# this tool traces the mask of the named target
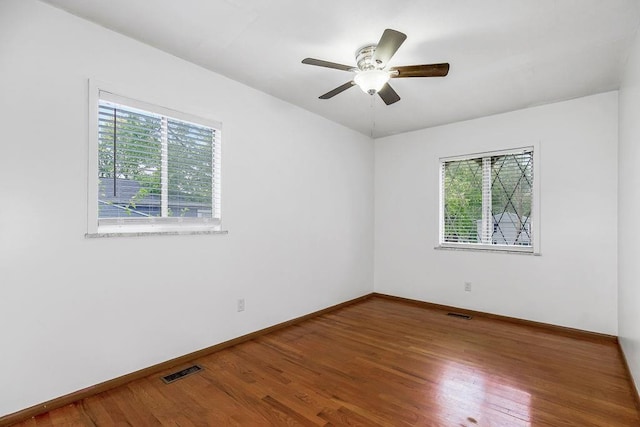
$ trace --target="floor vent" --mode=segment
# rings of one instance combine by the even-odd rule
[[[162,377],[163,382],[167,384],[171,383],[187,376],[198,372],[204,369],[198,365],[194,365],[179,371]]]
[[[472,318],[472,316],[466,315],[465,314],[449,312],[447,315],[450,316],[459,318],[467,320],[471,320]]]

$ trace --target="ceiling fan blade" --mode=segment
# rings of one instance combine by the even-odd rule
[[[354,67],[327,61],[311,58],[306,58],[301,62],[304,64],[319,66],[323,67],[336,69],[346,71],[353,71]]]
[[[350,81],[346,83],[324,94],[319,97],[319,99],[329,99],[355,85],[354,81]]]
[[[379,64],[386,64],[396,52],[407,37],[405,34],[395,30],[390,29],[386,29],[376,47],[373,59]]]
[[[441,63],[439,64],[430,64],[406,66],[399,66],[390,68],[392,78],[424,77],[443,77],[447,75],[449,70],[449,63]],[[392,72],[397,71],[397,74]]]
[[[387,82],[379,92],[378,90],[378,94],[382,99],[385,103],[387,105],[393,104],[401,99],[400,97],[390,85]]]

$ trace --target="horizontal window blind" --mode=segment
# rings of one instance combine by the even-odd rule
[[[483,213],[483,175],[482,158],[457,161],[445,162],[442,168],[443,175],[444,207],[443,242],[456,242],[477,243],[481,241],[478,232],[478,224],[482,221]]]
[[[99,224],[160,222],[201,223],[220,222],[220,173],[221,159],[219,130],[207,125],[175,118],[101,97],[98,104],[98,172],[99,178],[98,209]]]
[[[473,244],[533,247],[532,225],[533,175],[533,150],[527,149],[510,153],[490,154],[479,157],[441,162],[441,243]]]

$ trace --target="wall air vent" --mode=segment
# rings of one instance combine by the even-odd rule
[[[472,316],[466,315],[465,314],[449,312],[447,315],[450,316],[459,318],[467,320],[471,320],[472,318]]]
[[[203,368],[198,365],[193,365],[182,370],[162,377],[162,381],[167,384],[171,383],[185,377],[203,370]]]

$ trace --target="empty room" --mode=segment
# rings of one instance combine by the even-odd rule
[[[240,0],[0,0],[0,426],[256,426],[267,425],[454,426],[640,426],[640,227],[636,222],[640,205],[640,0],[356,0],[352,1]]]

